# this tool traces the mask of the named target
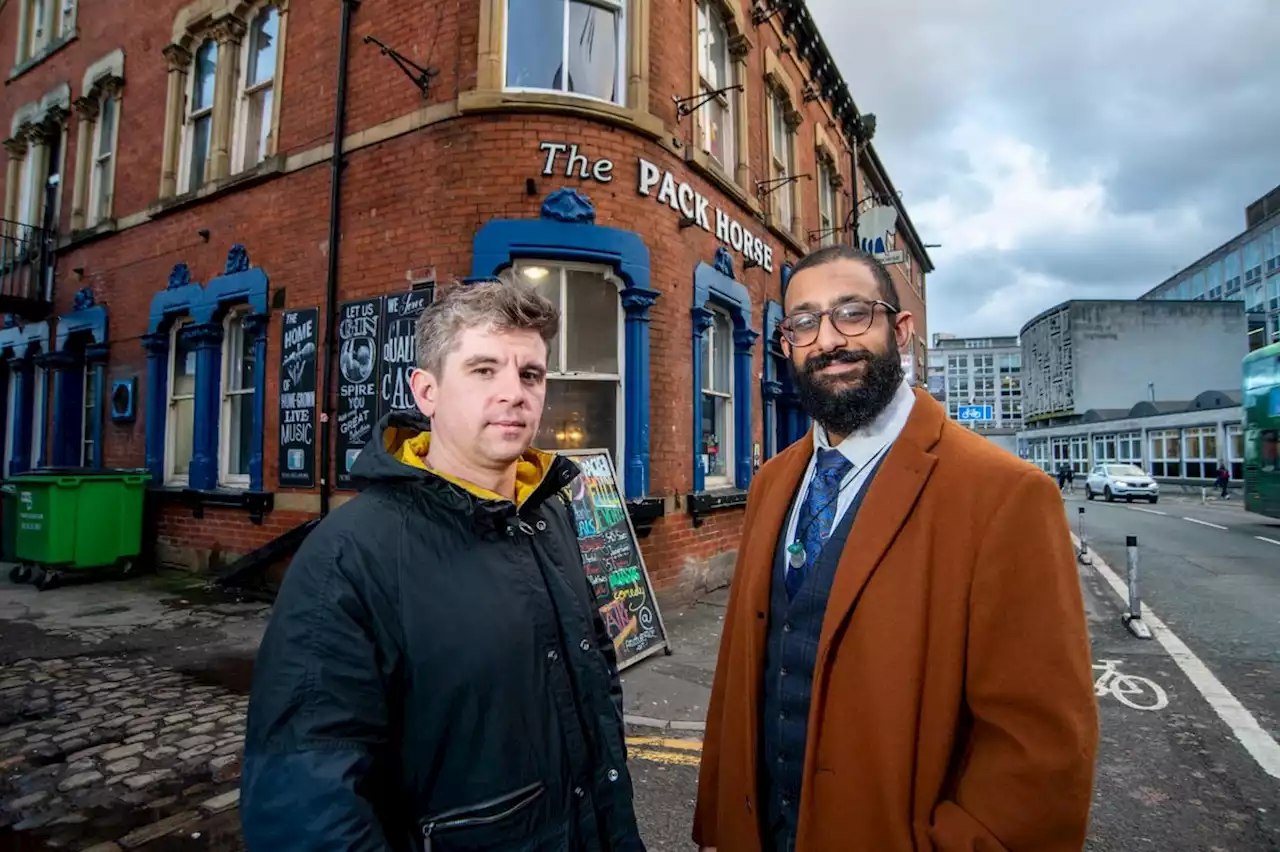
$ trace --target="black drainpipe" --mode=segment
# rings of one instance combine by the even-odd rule
[[[854,135],[851,155],[852,169],[852,205],[850,219],[850,245],[855,248],[860,247],[857,232],[859,213],[859,187],[858,170],[859,164],[858,151],[860,142],[858,136]]]
[[[329,514],[331,487],[331,445],[332,427],[336,414],[334,394],[334,369],[336,358],[336,337],[341,184],[343,167],[343,143],[347,89],[351,19],[359,0],[342,0],[342,16],[340,32],[339,59],[332,151],[328,246],[328,268],[326,286],[325,319],[325,369],[322,398],[324,408],[321,419],[321,476],[320,512],[322,517]]]

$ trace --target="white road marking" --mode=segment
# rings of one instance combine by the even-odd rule
[[[1186,521],[1221,530],[1228,530],[1228,527],[1209,522],[1188,517],[1181,518]]]
[[[1255,536],[1256,539],[1276,545],[1280,546],[1280,541],[1273,539],[1261,536]]]
[[[1167,512],[1130,506],[1129,509],[1134,511],[1163,516],[1167,515]]]
[[[1280,744],[1261,727],[1253,716],[1217,678],[1208,668],[1164,623],[1149,607],[1143,606],[1143,620],[1170,656],[1262,769],[1274,778],[1280,779]],[[1128,599],[1127,585],[1096,552],[1091,550],[1092,564],[1124,602]]]

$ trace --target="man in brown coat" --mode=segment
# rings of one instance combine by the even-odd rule
[[[1060,496],[1049,476],[947,419],[939,404],[904,381],[899,355],[914,329],[885,268],[869,256],[845,246],[812,253],[796,267],[786,292],[782,347],[792,362],[802,403],[816,424],[811,434],[762,467],[752,485],[710,704],[693,834],[698,846],[730,852],[959,852],[1052,852],[1082,849],[1087,830],[1098,729],[1088,636],[1078,575]]]

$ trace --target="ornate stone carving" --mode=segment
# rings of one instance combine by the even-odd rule
[[[716,271],[731,279],[735,279],[732,257],[724,247],[720,246],[716,250],[713,264]]]
[[[161,50],[167,62],[169,71],[183,71],[189,68],[193,60],[192,53],[180,45],[175,43],[167,46]]]
[[[184,262],[178,262],[173,268],[168,276],[167,290],[175,290],[190,284],[190,271],[188,265]]]
[[[73,107],[80,120],[85,121],[93,121],[97,119],[100,109],[100,100],[94,97],[89,96],[85,96],[76,99],[73,103]]]
[[[24,158],[28,148],[28,141],[20,134],[4,140],[3,145],[8,156],[14,159],[20,159]]]
[[[141,340],[143,346],[150,358],[162,358],[168,354],[170,345],[170,339],[168,334],[163,332],[157,332],[148,334],[142,335]]]
[[[789,103],[784,118],[785,123],[789,129],[794,132],[804,121],[804,117],[802,112],[794,108]]]
[[[622,306],[629,317],[637,317],[643,320],[647,320],[649,311],[661,293],[653,290],[638,288],[626,288],[621,293]]]
[[[73,311],[79,311],[86,310],[95,307],[96,303],[96,298],[91,287],[81,287],[75,294],[73,301]]]
[[[224,337],[224,328],[219,322],[185,325],[179,333],[183,341],[198,349],[204,349],[215,348],[221,345]]]
[[[735,345],[735,352],[739,354],[749,354],[752,348],[760,336],[760,333],[750,328],[735,328],[733,334],[733,338]]]
[[[218,21],[209,28],[208,35],[220,45],[231,43],[239,44],[248,30],[245,22],[234,16],[228,16]]]
[[[592,224],[595,220],[595,210],[588,197],[571,188],[563,188],[550,194],[544,201],[541,208],[541,218],[572,224]]]
[[[108,74],[96,80],[93,86],[92,92],[100,97],[118,97],[122,91],[125,83],[124,79],[114,75]]]
[[[715,320],[714,312],[708,308],[699,306],[692,309],[693,324],[695,337],[700,338],[704,335],[706,331],[713,327]]]
[[[229,275],[241,272],[247,271],[250,266],[249,260],[246,248],[241,244],[237,243],[232,246],[228,253],[224,269],[224,274]]]
[[[745,59],[749,54],[754,46],[749,37],[745,34],[740,33],[729,37],[728,43],[728,48],[730,56],[734,61],[740,61]]]

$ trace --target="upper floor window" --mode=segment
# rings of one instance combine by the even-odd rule
[[[819,227],[821,235],[821,246],[829,246],[836,245],[838,241],[836,202],[836,188],[834,184],[832,166],[824,159],[819,157],[818,175]]]
[[[261,8],[250,24],[241,80],[236,129],[234,162],[238,171],[253,168],[268,155],[272,130],[272,114],[277,61],[277,49],[279,22],[279,12],[273,5]]]
[[[625,101],[624,6],[620,0],[508,0],[505,57],[507,88],[542,90],[585,96],[619,104]]]
[[[211,151],[214,102],[218,57],[218,44],[211,39],[203,42],[196,51],[191,76],[185,125],[183,182],[181,192],[199,188],[205,181]]]
[[[790,229],[792,222],[792,188],[795,182],[784,184],[782,180],[792,175],[794,161],[792,131],[788,124],[787,117],[790,106],[788,99],[781,91],[774,89],[770,96],[770,177],[773,187],[774,211],[777,223],[781,228]]]
[[[115,153],[117,144],[118,112],[118,102],[114,92],[108,91],[103,94],[99,103],[97,117],[94,123],[92,146],[93,162],[90,183],[90,225],[111,217],[114,187]]]
[[[730,33],[725,17],[713,0],[699,0],[697,7],[699,93],[704,96],[720,91],[736,84],[735,64],[731,56],[729,47]],[[702,149],[712,156],[727,173],[732,174],[736,165],[735,143],[734,92],[723,92],[708,100],[698,112],[698,131]]]
[[[49,47],[65,40],[75,32],[76,0],[19,0],[18,15],[19,34],[16,60],[19,65],[38,56]]]

